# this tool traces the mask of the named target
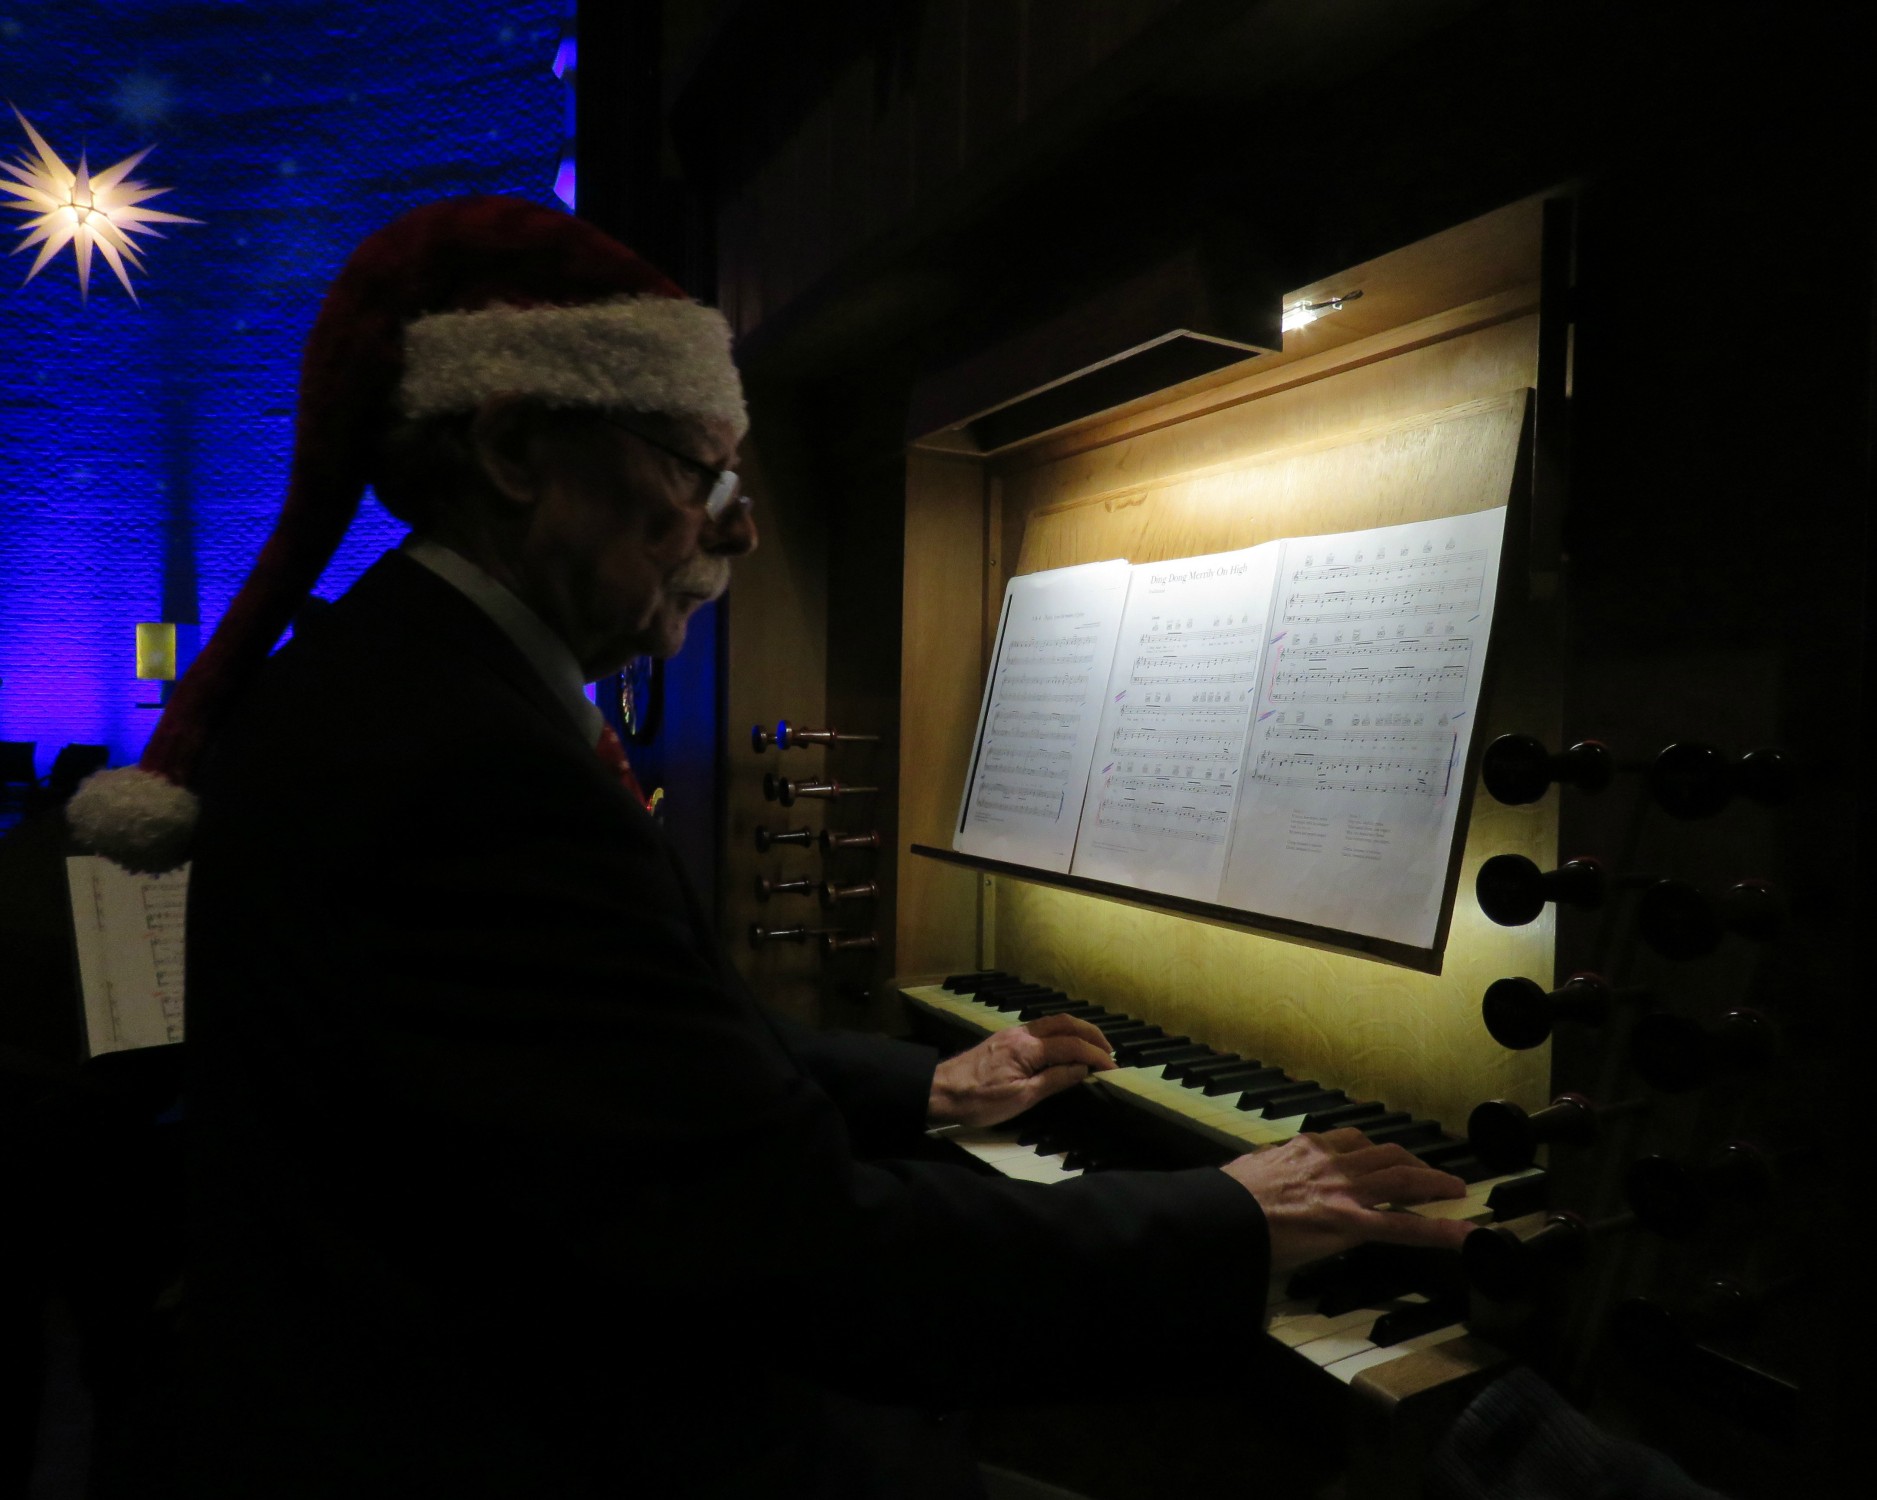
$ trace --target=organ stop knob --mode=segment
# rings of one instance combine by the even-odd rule
[[[773,744],[779,749],[803,748],[810,745],[829,746],[848,743],[873,743],[878,741],[879,735],[842,732],[832,728],[815,730],[795,727],[788,720],[782,719],[773,732],[760,725],[753,727],[751,731],[752,748],[759,754]]]
[[[1530,1113],[1511,1100],[1489,1100],[1476,1107],[1468,1119],[1468,1140],[1477,1158],[1494,1172],[1511,1172],[1531,1165],[1540,1146],[1549,1143],[1581,1145],[1593,1143],[1600,1135],[1602,1120],[1638,1107],[1634,1101],[1610,1105],[1597,1105],[1581,1094],[1569,1092],[1558,1095],[1548,1106]]]
[[[1594,973],[1584,972],[1571,976],[1562,987],[1548,992],[1530,978],[1512,977],[1499,979],[1489,986],[1482,1000],[1482,1015],[1488,1031],[1502,1046],[1520,1051],[1542,1045],[1558,1023],[1567,1021],[1596,1026],[1607,1020],[1616,994],[1606,979]]]
[[[1607,788],[1614,774],[1614,760],[1607,746],[1597,740],[1583,740],[1556,754],[1548,752],[1542,742],[1532,736],[1507,733],[1488,746],[1482,759],[1482,777],[1489,793],[1502,804],[1521,805],[1538,801],[1553,782],[1593,793]]]
[[[815,891],[815,882],[804,877],[788,880],[774,880],[758,874],[754,879],[754,892],[758,902],[766,902],[773,896],[783,894],[813,895]]]
[[[1476,895],[1481,908],[1491,921],[1503,926],[1525,925],[1535,919],[1549,901],[1593,910],[1602,904],[1609,882],[1602,862],[1590,857],[1571,859],[1554,871],[1543,872],[1528,858],[1515,854],[1501,854],[1484,861],[1476,878]]]
[[[820,846],[823,854],[842,849],[879,848],[881,840],[878,831],[844,834],[839,834],[825,828],[820,835]]]
[[[767,853],[773,846],[788,845],[807,847],[815,840],[814,830],[804,828],[773,831],[759,824],[754,831],[755,847],[759,853]]]
[[[1761,880],[1739,880],[1713,897],[1683,881],[1659,880],[1646,887],[1637,905],[1637,926],[1646,943],[1664,957],[1679,960],[1699,958],[1716,951],[1727,932],[1762,941],[1776,937],[1784,925],[1784,904],[1775,888]]]
[[[1523,1235],[1511,1225],[1491,1225],[1470,1234],[1462,1244],[1460,1259],[1470,1284],[1487,1297],[1504,1301],[1529,1299],[1562,1274],[1585,1263],[1593,1240],[1628,1227],[1634,1221],[1626,1214],[1594,1223],[1573,1212],[1553,1211],[1535,1228]]]
[[[1706,1084],[1720,1067],[1741,1071],[1762,1071],[1771,1064],[1777,1049],[1776,1028],[1763,1013],[1745,1006],[1728,1010],[1712,1027],[1703,1027],[1693,1020],[1664,1012],[1643,1017],[1630,1032],[1630,1060],[1638,1075],[1652,1086],[1665,1092],[1685,1092]]]
[[[1736,794],[1770,807],[1786,800],[1791,792],[1790,764],[1783,753],[1775,749],[1752,750],[1736,762],[1715,746],[1683,741],[1663,748],[1651,765],[1644,780],[1654,801],[1673,817],[1691,820],[1711,816],[1725,808]]]
[[[878,787],[850,785],[829,779],[795,781],[766,772],[763,782],[763,793],[767,800],[776,801],[786,808],[802,797],[833,800],[855,795],[875,793]]]
[[[820,903],[824,909],[831,909],[838,905],[850,902],[874,899],[879,895],[879,888],[876,882],[861,882],[845,885],[839,885],[823,881],[818,889]]]
[[[1692,1166],[1668,1156],[1654,1154],[1637,1158],[1625,1171],[1624,1186],[1626,1201],[1645,1227],[1668,1238],[1683,1238],[1699,1230],[1718,1204],[1749,1206],[1763,1202],[1771,1195],[1774,1179],[1773,1157],[1761,1148],[1746,1141],[1728,1141],[1704,1161]]]

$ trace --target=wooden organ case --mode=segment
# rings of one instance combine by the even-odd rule
[[[1754,585],[1732,542],[1677,547],[1687,528],[1660,517],[1639,522],[1575,495],[1596,480],[1572,448],[1573,357],[1609,329],[1578,330],[1590,276],[1578,277],[1585,205],[1563,192],[1532,198],[1296,290],[1283,302],[1334,307],[1274,350],[1027,440],[972,412],[916,436],[908,453],[894,967],[904,988],[966,970],[1006,971],[1223,1053],[1253,1058],[1465,1136],[1483,1103],[1514,1121],[1596,1120],[1594,1142],[1566,1133],[1535,1152],[1546,1173],[1490,1216],[1462,1337],[1372,1368],[1293,1423],[1348,1422],[1352,1466],[1323,1492],[1414,1494],[1438,1428],[1506,1360],[1526,1359],[1613,1432],[1650,1441],[1729,1494],[1773,1493],[1826,1451],[1817,1388],[1831,1379],[1830,1226],[1808,1241],[1789,1227],[1819,1168],[1808,1103],[1826,1075],[1820,995],[1843,951],[1828,880],[1805,894],[1807,778],[1820,776],[1820,749],[1781,707],[1801,695],[1808,671],[1779,643],[1738,644],[1732,621],[1678,621],[1684,567],[1728,565],[1743,591]],[[1472,774],[1487,746],[1499,774],[1471,797],[1443,945],[1423,955],[1378,954],[1362,944],[1091,893],[1072,881],[949,856],[1004,584],[1011,575],[1118,556],[1140,563],[1508,505],[1507,550]],[[992,1451],[1091,1495],[1169,1492],[1222,1481],[1230,1456],[1195,1457],[1193,1427],[1233,1418],[1187,1410],[1188,1425],[1122,1446],[1163,1453],[1141,1472],[1095,1432],[1115,1418],[1083,1403],[1040,1424],[989,1425]],[[1596,897],[1559,899],[1548,875],[1533,918],[1481,886],[1513,863],[1529,881],[1578,855],[1600,864]],[[1647,425],[1630,407],[1597,432],[1599,465],[1650,465]],[[1503,1046],[1481,1016],[1492,989],[1517,989],[1529,1033]],[[1317,1488],[1326,1482],[1301,1459],[1275,1460],[1265,1432],[1259,1474]],[[1537,997],[1575,985],[1604,1004],[1549,1012]],[[1647,410],[1647,392],[1625,375],[1622,394]]]

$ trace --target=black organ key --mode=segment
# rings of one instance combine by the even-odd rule
[[[1013,976],[1001,971],[992,970],[967,973],[949,976],[943,982],[943,988],[951,992],[966,994],[974,993],[984,986],[994,982],[1015,980]]]
[[[1501,1183],[1490,1191],[1487,1200],[1487,1206],[1496,1220],[1516,1218],[1545,1209],[1549,1188],[1547,1173],[1537,1170],[1525,1176]]]
[[[1169,1050],[1154,1050],[1150,1044],[1146,1051],[1137,1055],[1137,1065],[1144,1067],[1161,1067],[1167,1064],[1199,1059],[1212,1055],[1210,1049],[1196,1043],[1189,1043],[1183,1047],[1176,1047]]]
[[[1442,1140],[1407,1147],[1408,1152],[1426,1165],[1446,1170],[1450,1164],[1476,1155],[1470,1143],[1464,1140]]]
[[[1039,1018],[1046,1015],[1064,1013],[1087,1008],[1086,1003],[1066,997],[1058,999],[1034,1001],[1021,1007],[1018,1013],[1019,1019],[1025,1021]]]
[[[1464,1295],[1443,1295],[1418,1304],[1404,1303],[1381,1314],[1372,1326],[1369,1335],[1370,1341],[1379,1347],[1389,1347],[1415,1337],[1449,1326],[1462,1320],[1468,1312],[1468,1303]]]
[[[1246,1070],[1229,1070],[1206,1077],[1198,1084],[1201,1090],[1207,1097],[1221,1097],[1234,1094],[1241,1094],[1248,1088],[1270,1081],[1266,1075],[1278,1071],[1258,1067],[1254,1063]]]
[[[1109,1040],[1117,1046],[1125,1043],[1145,1040],[1165,1035],[1161,1028],[1152,1024],[1121,1017],[1112,1022],[1098,1023],[1098,1027]]]
[[[1268,1106],[1266,1110],[1267,1116],[1282,1118],[1300,1114],[1307,1116],[1314,1111],[1332,1107],[1349,1102],[1347,1094],[1339,1090],[1319,1090],[1299,1096],[1286,1096]],[[1273,1110],[1279,1113],[1273,1116]]]
[[[1210,1077],[1223,1071],[1258,1067],[1258,1062],[1245,1060],[1237,1054],[1215,1054],[1214,1056],[1186,1063],[1169,1065],[1163,1074],[1167,1079],[1179,1081],[1186,1087],[1197,1088]]]
[[[1383,1127],[1364,1127],[1364,1133],[1372,1143],[1379,1144],[1393,1143],[1408,1146],[1442,1139],[1442,1133],[1436,1122],[1411,1120]]]
[[[1314,1080],[1290,1081],[1273,1087],[1247,1089],[1240,1094],[1239,1108],[1261,1107],[1266,1118],[1284,1118],[1296,1112],[1289,1107],[1289,1100],[1320,1092],[1320,1085]],[[1255,1100],[1254,1105],[1248,1107],[1245,1100]]]
[[[1384,1104],[1372,1102],[1347,1102],[1310,1112],[1305,1118],[1302,1128],[1306,1133],[1319,1133],[1344,1126],[1352,1126],[1361,1130],[1367,1121],[1381,1117],[1387,1112]]]
[[[1117,1044],[1116,1058],[1127,1066],[1138,1066],[1149,1065],[1146,1058],[1153,1052],[1171,1052],[1183,1047],[1192,1045],[1191,1038],[1185,1035],[1170,1037],[1163,1034],[1151,1038]]]
[[[977,998],[983,1003],[1004,1011],[1017,1011],[1027,1004],[1056,999],[1067,999],[1063,992],[1039,985],[1025,985],[1000,989],[980,991]]]

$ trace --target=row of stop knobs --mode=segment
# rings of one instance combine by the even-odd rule
[[[803,877],[779,878],[759,874],[754,879],[754,894],[760,903],[782,896],[817,898],[822,911],[833,913],[880,896],[876,880],[840,882]],[[748,935],[752,946],[814,943],[826,954],[879,948],[878,934],[797,923],[752,923]],[[758,826],[753,833],[758,854],[784,847],[819,848],[825,858],[848,850],[877,850],[882,842],[877,831],[851,832]],[[769,772],[763,776],[764,799],[790,808],[800,799],[834,803],[846,798],[876,793],[878,787],[848,784],[827,777],[795,779]],[[878,735],[848,733],[832,729],[802,729],[784,719],[772,730],[760,725],[751,730],[751,748],[759,754],[771,748],[786,750],[878,742]]]

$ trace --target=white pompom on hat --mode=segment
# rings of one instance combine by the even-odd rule
[[[519,395],[553,406],[647,412],[727,422],[741,435],[748,422],[725,319],[691,300],[661,272],[600,230],[559,210],[514,198],[476,197],[441,201],[411,211],[365,240],[350,257],[323,302],[304,352],[292,471],[282,513],[249,576],[203,650],[178,684],[137,766],[102,772],[87,780],[68,805],[68,822],[80,842],[131,870],[157,872],[187,860],[196,811],[192,780],[208,744],[315,585],[355,516],[379,442],[397,420],[471,410],[492,395]]]

